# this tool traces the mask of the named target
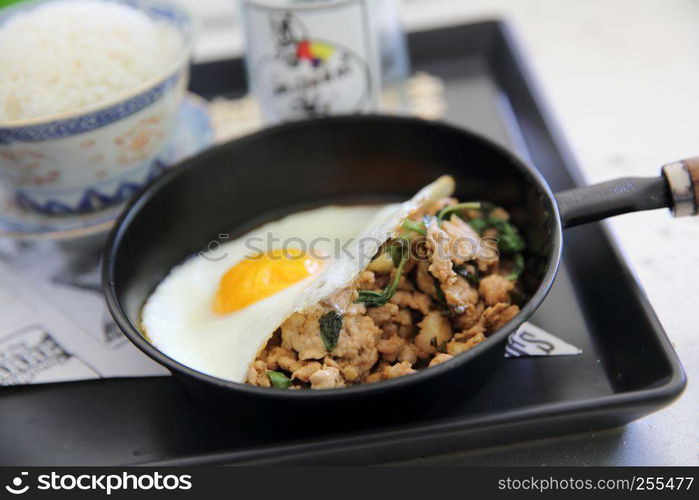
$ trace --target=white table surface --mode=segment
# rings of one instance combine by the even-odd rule
[[[407,29],[419,29],[491,17],[506,17],[515,28],[546,97],[590,183],[625,175],[656,175],[663,163],[699,153],[699,3],[686,0],[404,0],[403,15]],[[699,464],[699,390],[694,382],[699,376],[699,219],[673,219],[665,210],[619,217],[610,222],[686,369],[690,384],[682,397],[670,407],[619,430],[417,460],[424,464],[595,465],[644,465]],[[202,34],[195,53],[198,61],[228,57],[242,50],[234,0],[181,0],[202,17]]]

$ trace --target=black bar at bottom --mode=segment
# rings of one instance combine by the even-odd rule
[[[384,491],[393,498],[428,498],[446,495],[467,498],[509,497],[528,493],[533,496],[551,494],[565,498],[609,492],[615,495],[644,493],[644,497],[656,493],[682,495],[696,495],[696,467],[610,468],[598,467],[486,468],[384,467],[380,468],[320,467],[234,468],[220,467],[198,468],[100,468],[94,468],[0,468],[0,484],[10,493],[27,498],[80,498],[87,497],[130,498],[204,498],[209,499],[313,497],[318,496],[365,499],[376,498]]]

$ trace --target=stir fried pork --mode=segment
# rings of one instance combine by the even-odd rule
[[[486,341],[488,336],[505,325],[519,313],[516,297],[522,297],[518,279],[524,264],[522,253],[524,242],[504,209],[485,203],[458,203],[454,198],[444,198],[404,223],[404,231],[385,245],[352,287],[338,291],[333,297],[332,304],[347,304],[339,315],[336,308],[320,306],[314,311],[290,316],[249,368],[248,383],[264,387],[327,389],[406,376],[422,369],[446,362]],[[412,253],[412,243],[421,243],[425,251],[420,255]],[[484,237],[489,239],[491,252],[482,252]]]

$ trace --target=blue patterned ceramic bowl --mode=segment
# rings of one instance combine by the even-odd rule
[[[123,201],[150,179],[156,158],[163,150],[174,127],[174,120],[188,81],[189,60],[194,36],[194,22],[188,12],[180,7],[160,0],[116,0],[138,9],[157,20],[166,22],[177,29],[183,40],[182,47],[174,63],[161,75],[148,81],[126,94],[117,95],[112,99],[73,112],[12,122],[0,122],[0,178],[3,184],[16,192],[17,201],[25,208],[57,215],[97,210]],[[33,8],[43,3],[39,0],[0,12],[0,23],[17,12]]]

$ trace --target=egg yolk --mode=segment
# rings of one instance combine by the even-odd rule
[[[318,272],[322,266],[320,261],[297,249],[277,249],[264,254],[248,257],[231,267],[221,278],[212,309],[219,314],[227,314],[244,308],[256,302],[275,294],[300,281]]]

